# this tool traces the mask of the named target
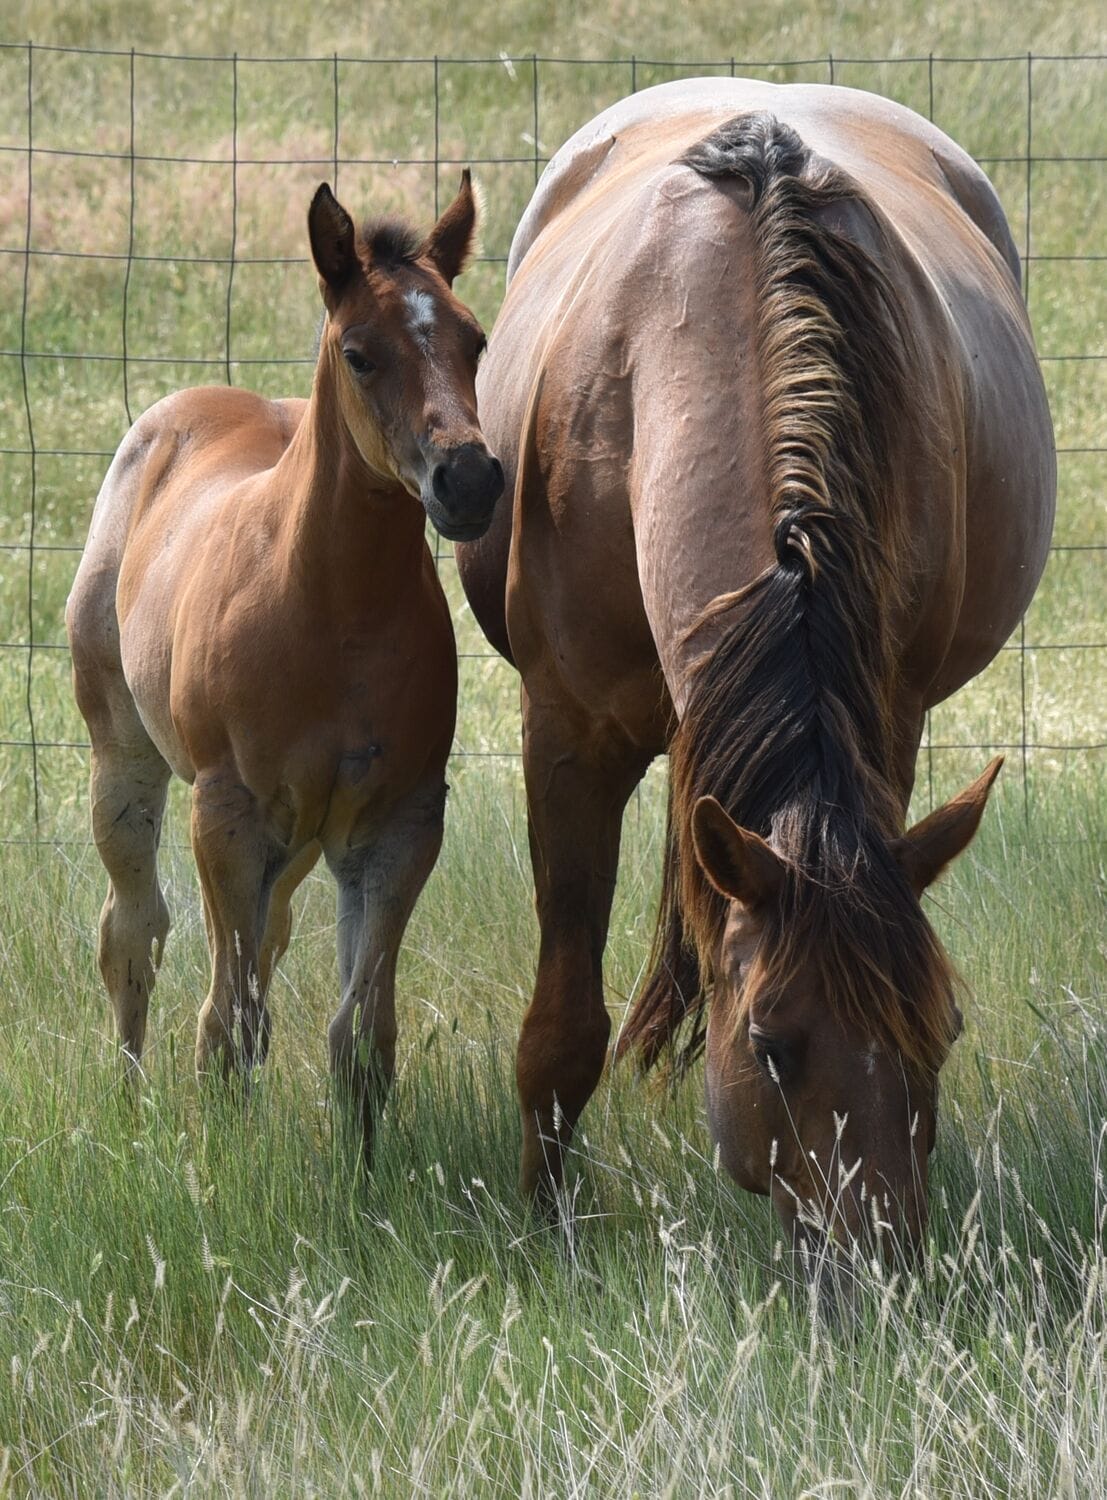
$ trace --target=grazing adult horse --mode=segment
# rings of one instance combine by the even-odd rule
[[[504,463],[513,506],[502,506],[485,538],[459,550],[463,585],[488,637],[522,674],[524,760],[540,937],[536,982],[517,1051],[524,1189],[559,1183],[572,1130],[601,1073],[609,1034],[601,977],[624,805],[652,756],[670,751],[670,833],[654,971],[630,1016],[619,1045],[651,1062],[685,1019],[706,1027],[707,1114],[725,1166],[744,1187],[770,1194],[789,1232],[816,1217],[838,1242],[876,1217],[919,1242],[939,1071],[960,1025],[953,970],[919,906],[923,889],[972,838],[998,765],[906,834],[904,825],[925,712],[987,665],[1025,610],[1045,563],[1054,505],[1055,463],[1049,414],[1020,290],[1018,257],[994,191],[964,151],[908,109],[854,90],[702,78],[663,85],[618,103],[576,134],[552,159],[513,240],[507,294],[477,386],[484,428]]]
[[[273,969],[290,940],[290,896],[322,852],[338,885],[338,950],[343,997],[329,1031],[332,1068],[356,1099],[369,1149],[375,1106],[394,1069],[396,955],[407,921],[440,847],[446,787],[444,773],[456,717],[456,657],[451,619],[424,536],[425,516],[448,538],[476,537],[486,528],[504,478],[478,426],[474,386],[483,330],[450,289],[470,252],[478,212],[467,172],[458,195],[424,240],[398,220],[355,225],[324,184],[311,202],[307,226],[326,313],[310,400],[271,400],[233,388],[202,388],[175,393],[148,410],[127,434],[104,480],[67,610],[76,696],[92,740],[91,802],[95,842],[111,880],[100,923],[99,961],[124,1053],[135,1064],[142,1055],[149,999],[170,923],[155,864],[168,781],[172,771],[193,786],[191,829],[211,954],[211,988],[199,1015],[197,1069],[239,1070],[264,1059],[270,1031],[266,998]]]

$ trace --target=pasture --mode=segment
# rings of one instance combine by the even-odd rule
[[[34,40],[123,49],[107,55],[0,48],[0,642],[0,782],[5,818],[0,889],[0,1494],[1089,1495],[1107,1490],[1103,1140],[1107,1127],[1107,1028],[1103,1019],[1106,783],[1101,747],[1103,723],[1107,284],[1107,217],[1103,62],[1020,58],[1103,48],[1096,8],[1024,7],[1020,38],[986,5],[961,21],[904,3],[879,12],[752,9],[737,32],[710,6],[686,26],[628,6],[597,24],[578,14],[546,30],[536,7],[451,19],[429,52],[419,13],[368,8],[357,32],[316,6],[299,31],[189,21],[177,32],[139,6],[82,15],[35,7]],[[206,986],[206,950],[181,788],[174,787],[162,869],[175,924],[152,1009],[147,1080],[134,1110],[120,1098],[110,1020],[94,959],[103,872],[87,837],[85,736],[69,688],[61,614],[99,480],[128,420],[168,389],[227,378],[271,394],[305,392],[319,307],[303,232],[307,202],[325,176],[354,213],[400,208],[426,226],[470,160],[487,193],[484,259],[458,282],[459,294],[492,326],[510,237],[544,157],[603,103],[685,69],[638,57],[805,59],[758,76],[826,80],[827,53],[892,61],[834,63],[834,80],[887,93],[928,114],[988,165],[1028,261],[1028,291],[1060,448],[1057,547],[1021,634],[982,678],[933,714],[915,801],[918,813],[981,770],[993,745],[1015,746],[977,843],[929,899],[928,912],[972,987],[966,1032],[944,1074],[927,1265],[908,1287],[868,1270],[855,1335],[829,1334],[788,1279],[770,1206],[735,1189],[711,1158],[697,1073],[671,1090],[622,1072],[602,1084],[578,1138],[573,1212],[553,1231],[529,1217],[514,1193],[518,1138],[510,1053],[532,978],[536,938],[517,752],[516,679],[488,650],[464,604],[446,543],[437,548],[462,653],[459,726],[442,856],[414,916],[401,960],[398,1078],[371,1181],[361,1181],[332,1131],[324,1034],[337,997],[331,889],[310,880],[273,993],[274,1050],[247,1110],[199,1096],[191,1068],[195,1014]],[[630,805],[606,976],[616,1023],[645,966],[657,893],[664,798],[660,765]],[[929,55],[1003,55],[1002,62],[934,62]],[[382,50],[420,63],[355,62]],[[531,63],[541,54],[622,61]]]

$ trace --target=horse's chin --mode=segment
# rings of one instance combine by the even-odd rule
[[[480,539],[487,531],[491,523],[492,515],[475,523],[462,523],[452,522],[443,517],[437,506],[428,505],[424,499],[424,507],[431,522],[437,532],[445,539],[451,542],[471,542]]]

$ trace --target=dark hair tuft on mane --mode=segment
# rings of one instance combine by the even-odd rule
[[[734,117],[687,150],[681,160],[702,175],[709,177],[740,177],[750,182],[755,202],[759,199],[768,182],[775,178],[801,176],[810,159],[809,149],[795,131],[767,111]]]
[[[362,230],[362,236],[369,251],[373,262],[391,267],[414,264],[423,239],[418,232],[403,220],[393,217],[382,217],[366,222]]]

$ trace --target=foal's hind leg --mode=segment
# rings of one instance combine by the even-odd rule
[[[136,720],[129,741],[117,737],[101,738],[93,728],[91,799],[94,840],[111,882],[100,918],[98,957],[101,973],[112,1004],[118,1036],[127,1059],[137,1064],[143,1050],[149,999],[164,950],[170,922],[157,874],[157,854],[170,771]]]
[[[441,781],[417,792],[391,814],[365,845],[328,847],[325,852],[338,886],[338,957],[343,999],[329,1029],[331,1064],[337,1090],[359,1126],[366,1161],[371,1155],[375,1122],[394,1074],[396,1037],[395,980],[400,943],[419,894],[435,863],[441,845],[446,787]]]
[[[565,1156],[577,1121],[602,1073],[610,1029],[603,993],[602,966],[617,872],[623,810],[651,758],[610,727],[581,719],[568,705],[535,702],[524,690],[524,759],[531,852],[541,936],[534,995],[524,1018],[518,1047],[516,1072],[523,1131],[520,1186],[527,1195],[561,1186]]]

